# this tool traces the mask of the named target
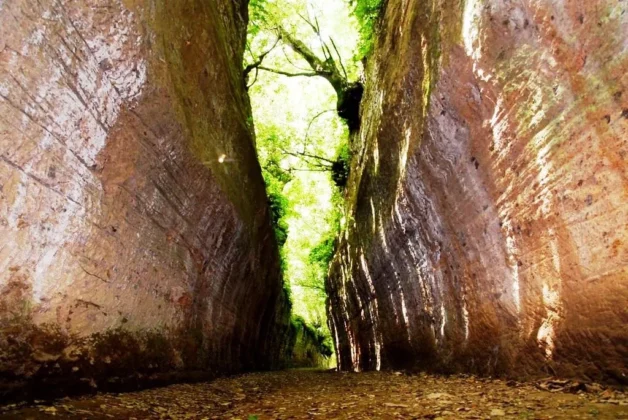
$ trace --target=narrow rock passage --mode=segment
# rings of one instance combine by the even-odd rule
[[[105,394],[86,398],[59,401],[52,406],[42,405],[14,410],[4,410],[0,418],[24,418],[43,419],[55,417],[74,419],[246,419],[302,419],[325,418],[360,419],[364,418],[467,419],[507,418],[520,419],[571,419],[586,418],[609,419],[628,419],[628,403],[624,394],[609,390],[597,389],[593,392],[575,394],[540,390],[535,385],[461,376],[448,377],[427,375],[410,376],[398,373],[366,373],[356,374],[314,370],[294,370],[288,371],[249,374],[216,380],[208,383],[184,384],[126,394]]]

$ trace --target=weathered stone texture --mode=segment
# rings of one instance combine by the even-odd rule
[[[325,341],[325,336],[320,333],[315,329],[305,324],[303,320],[298,318],[292,320],[289,339],[289,346],[292,350],[290,359],[286,359],[285,366],[291,368],[329,368],[332,362],[331,355],[331,347],[327,347]]]
[[[102,384],[175,371],[225,371],[271,367],[277,363],[289,323],[288,311],[280,280],[278,258],[268,218],[265,193],[251,133],[249,105],[240,72],[246,26],[246,1],[40,0],[0,0],[0,331],[0,381],[3,387],[62,379],[82,386]]]
[[[525,376],[553,374],[625,384],[628,380],[628,17],[628,2],[616,0],[584,1],[507,0],[425,1],[389,0],[374,56],[369,63],[361,132],[353,141],[354,156],[349,184],[349,229],[340,241],[329,281],[332,327],[337,339],[340,367],[353,370],[408,367]]]

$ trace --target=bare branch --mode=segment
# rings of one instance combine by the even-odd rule
[[[252,59],[255,60],[255,56],[252,51],[250,47],[250,44],[247,40],[246,45],[246,49],[249,53],[250,54]]]
[[[253,63],[246,66],[243,72],[244,77],[246,78],[250,72],[254,69],[257,69],[262,63],[265,57],[271,52],[272,52],[277,45],[281,38],[279,35],[272,47],[268,50],[259,56],[257,60]],[[249,52],[253,57],[253,54],[249,47]]]
[[[315,21],[316,25],[315,28],[315,32],[321,44],[322,51],[326,61],[331,60],[333,63],[333,58],[332,58],[327,45],[325,41],[323,40],[320,29],[320,25],[318,21],[318,19],[315,15]]]
[[[304,21],[312,28],[314,32],[318,34],[319,32],[319,31],[315,25],[308,19],[304,17],[301,13],[297,12],[298,16]]]
[[[276,69],[274,69],[262,66],[259,66],[258,69],[270,72],[290,77],[298,77],[302,76],[307,77],[319,76],[319,74],[315,72],[304,72],[292,73]]]
[[[315,15],[316,31],[319,35],[321,31],[320,29],[320,25],[318,21],[318,19]]]
[[[335,69],[335,61],[328,46],[326,42],[322,42],[323,46],[323,51],[324,49],[325,53],[326,60],[332,63],[333,63]]]
[[[315,159],[319,161],[323,161],[333,165],[335,162],[329,159],[319,156],[303,152],[292,152],[282,149],[284,153],[292,156],[301,158],[305,157],[306,158]],[[319,165],[323,166],[322,164]]]
[[[306,157],[293,155],[292,156],[298,157],[303,160],[305,164],[311,165],[311,168],[315,169],[319,169],[325,171],[330,171],[332,167],[332,165],[327,165],[327,164],[316,161],[312,161],[313,158]]]
[[[256,68],[255,69],[255,75],[254,79],[252,83],[246,86],[247,90],[255,84],[258,79],[259,72],[258,70],[260,69]]]
[[[312,69],[318,73],[323,73],[327,70],[324,61],[322,60],[306,45],[301,41],[295,38],[289,33],[285,29],[281,28],[278,29],[283,39],[288,42],[292,49],[306,60]]]
[[[326,113],[331,112],[336,112],[336,110],[334,109],[329,109],[320,112],[311,119],[306,130],[306,131],[303,143],[303,152],[305,152],[307,148],[307,143],[309,136],[309,132],[314,122],[320,117]]]
[[[317,169],[299,168],[290,168],[290,171],[294,171],[311,172],[330,172],[331,170],[331,168],[327,169]]]
[[[337,47],[333,39],[333,38],[330,37],[330,40],[335,51],[338,57],[340,65],[343,71],[346,80],[347,79],[348,81],[348,77],[346,69],[342,61],[342,57],[341,57]]]
[[[299,70],[307,71],[309,70],[296,65],[289,57],[285,50],[285,48],[282,48],[282,53],[283,51],[284,56],[289,63],[295,68]]]
[[[302,282],[298,282],[297,285],[303,288],[309,289],[316,290],[320,292],[326,293],[324,286],[320,286],[315,284],[309,284]]]

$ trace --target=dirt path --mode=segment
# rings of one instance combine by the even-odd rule
[[[574,419],[585,418],[608,419],[628,419],[628,403],[624,394],[601,390],[595,393],[577,394],[541,391],[532,385],[467,377],[444,377],[425,375],[410,376],[392,373],[374,373],[354,374],[307,370],[256,373],[221,379],[208,383],[174,385],[169,387],[119,395],[107,394],[77,399],[62,400],[51,406],[37,406],[2,412],[0,419],[11,418],[49,419],[53,418],[90,419],[260,419],[377,419],[403,418],[408,419],[488,419],[492,418],[533,419]]]

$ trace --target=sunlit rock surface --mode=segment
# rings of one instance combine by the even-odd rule
[[[1,395],[8,396],[32,385],[32,390],[46,392],[90,388],[105,389],[159,379],[161,374],[198,371],[213,373],[276,366],[285,350],[285,335],[289,326],[288,311],[281,285],[277,252],[268,218],[265,193],[251,134],[249,106],[240,71],[247,17],[245,1],[0,0],[0,379]]]
[[[620,383],[628,383],[628,245],[628,2],[616,0],[582,1],[499,0],[433,1],[389,0],[373,59],[369,61],[361,131],[353,140],[354,154],[348,192],[350,202],[349,229],[340,241],[329,280],[331,325],[337,339],[340,367],[347,370],[411,367],[526,377],[551,374]]]

